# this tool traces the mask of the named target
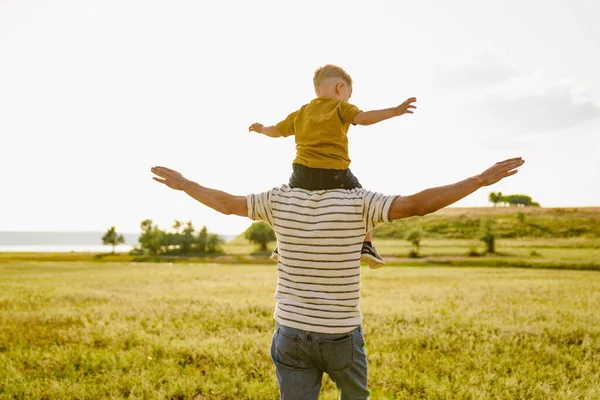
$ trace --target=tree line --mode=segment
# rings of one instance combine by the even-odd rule
[[[489,201],[494,204],[494,206],[500,205],[519,206],[525,206],[540,207],[539,203],[533,201],[531,197],[523,194],[504,195],[500,192],[491,192],[489,196]]]
[[[147,254],[151,255],[166,254],[191,255],[196,254],[213,254],[222,252],[222,247],[224,240],[217,234],[208,233],[206,226],[204,226],[198,231],[196,231],[191,221],[184,223],[176,219],[172,227],[175,232],[170,232],[162,230],[150,219],[146,219],[140,223],[141,233],[139,239],[139,245],[130,252],[133,254]],[[102,239],[104,245],[112,245],[114,255],[115,246],[125,242],[124,237],[116,232],[116,228],[113,225],[105,234]]]

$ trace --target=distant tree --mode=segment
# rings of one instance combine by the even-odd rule
[[[532,201],[531,197],[525,195],[521,195],[517,194],[518,195],[509,195],[505,197],[508,204],[512,206],[528,206],[530,205]]]
[[[516,194],[512,195],[507,195],[505,196],[501,195],[499,201],[499,202],[508,204],[511,206],[525,206],[523,207],[534,206],[539,207],[539,203],[533,202],[531,197],[523,194]]]
[[[185,227],[180,235],[179,246],[180,244],[180,249],[181,253],[189,253],[193,248],[194,244],[196,241],[195,235],[194,237],[195,230],[191,221],[188,221],[185,226]]]
[[[520,223],[524,223],[525,221],[525,214],[522,212],[518,212],[517,215],[517,219],[518,219]]]
[[[150,253],[155,255],[160,253],[162,249],[167,247],[166,239],[167,237],[166,233],[162,231],[155,225],[154,225],[152,220],[148,219],[141,222],[141,234],[139,238],[139,242],[143,250]]]
[[[408,241],[414,246],[414,249],[412,253],[411,251],[411,256],[417,256],[419,252],[420,246],[420,242],[422,239],[422,230],[419,228],[414,228],[408,232],[406,239]]]
[[[495,253],[495,236],[493,232],[493,221],[490,217],[486,219],[482,219],[480,223],[480,240],[485,243],[487,252],[490,253]]]
[[[180,230],[183,226],[183,223],[181,221],[177,220],[175,220],[173,226],[172,226],[175,231],[176,234],[178,234]]]
[[[268,243],[277,240],[274,232],[270,225],[265,222],[261,221],[253,223],[246,231],[245,234],[246,239],[250,241],[259,245],[261,251],[266,251]]]
[[[197,253],[205,253],[207,248],[208,238],[208,234],[206,226],[205,227],[204,225],[198,234],[195,239],[194,247]]]
[[[117,233],[116,231],[116,227],[112,225],[112,227],[108,229],[104,236],[102,237],[102,241],[104,245],[112,245],[112,254],[116,253],[115,252],[115,246],[121,244],[125,243],[125,239],[123,235]]]
[[[222,251],[222,247],[221,247],[224,242],[224,240],[217,234],[209,234],[207,238],[206,248],[206,252],[209,253],[217,253]]]
[[[162,243],[168,253],[172,251],[177,252],[181,252],[181,236],[180,231],[183,224],[181,221],[175,220],[172,226],[173,232],[164,232],[164,235],[162,237]]]
[[[494,207],[496,207],[498,202],[500,202],[502,198],[502,194],[501,192],[495,193],[496,192],[491,192],[489,196],[489,201],[494,204]]]

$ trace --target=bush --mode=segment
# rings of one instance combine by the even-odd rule
[[[414,246],[414,251],[413,249],[409,255],[410,257],[414,257],[410,254],[414,253],[416,257],[417,256],[420,248],[420,242],[422,239],[422,230],[419,228],[415,228],[408,232],[406,239],[408,241]]]
[[[495,253],[495,236],[493,232],[493,220],[490,218],[483,220],[482,218],[480,228],[481,233],[480,240],[485,243],[487,252],[490,253]]]
[[[246,230],[245,235],[246,239],[260,246],[260,251],[264,252],[267,251],[267,245],[268,243],[276,240],[276,234],[268,223],[260,221],[262,222],[255,222]]]
[[[472,257],[478,257],[482,255],[482,254],[479,253],[475,247],[471,247],[467,253],[467,256]]]

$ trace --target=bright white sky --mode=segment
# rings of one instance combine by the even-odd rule
[[[424,1],[164,1],[0,0],[0,167],[3,172],[0,201],[0,230],[104,230],[114,224],[120,232],[138,232],[141,220],[151,218],[164,230],[177,218],[225,235],[239,233],[251,223],[246,218],[222,215],[153,181],[149,168],[154,165],[165,165],[204,185],[238,194],[263,191],[288,181],[295,152],[293,139],[272,139],[246,131],[251,122],[274,124],[313,98],[312,75],[318,66],[334,62],[347,70],[355,81],[352,102],[364,110],[393,106],[412,96],[418,97],[418,112],[368,127],[352,127],[349,134],[352,169],[364,187],[388,194],[409,194],[433,186],[451,183],[475,174],[507,157],[522,156],[528,161],[517,176],[469,196],[457,206],[484,206],[490,191],[528,194],[544,206],[600,206],[600,3],[594,0]]]

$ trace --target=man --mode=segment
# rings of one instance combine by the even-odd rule
[[[173,189],[183,191],[200,202],[224,214],[234,214],[268,222],[275,229],[279,250],[275,313],[276,327],[271,346],[271,354],[275,367],[282,399],[318,399],[323,372],[327,373],[341,391],[341,399],[368,399],[367,378],[367,363],[361,326],[362,318],[359,308],[360,274],[360,262],[362,243],[365,234],[379,224],[412,216],[423,216],[445,207],[467,196],[482,187],[491,185],[504,178],[515,174],[524,161],[521,157],[499,162],[482,173],[454,184],[432,188],[407,196],[388,196],[363,189],[310,191],[284,185],[259,194],[238,196],[202,186],[165,167],[153,167],[150,171],[159,176],[152,178]]]

